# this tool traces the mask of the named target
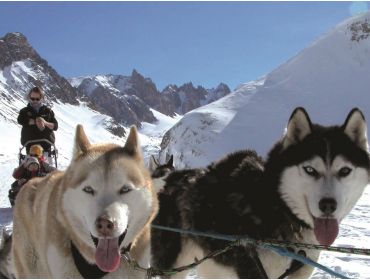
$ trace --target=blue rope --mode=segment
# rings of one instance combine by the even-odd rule
[[[280,255],[288,257],[294,259],[303,263],[317,268],[322,270],[327,273],[335,277],[343,279],[351,279],[339,273],[308,258],[294,253],[286,249],[286,248],[268,245],[261,244],[257,244],[254,239],[248,238],[243,238],[242,240],[245,244],[249,243],[250,244],[254,244],[260,247],[271,250]],[[240,239],[237,236],[220,234],[207,233],[194,230],[187,230],[171,228],[157,225],[152,225],[152,228],[180,233],[185,234],[206,237],[222,240],[229,241],[236,241]]]
[[[327,273],[338,278],[345,279],[350,279],[350,278],[334,271],[333,270],[314,261],[306,257],[291,252],[285,248],[268,245],[261,245],[261,247],[263,247],[267,249],[269,249],[279,254],[279,255],[289,257],[296,260],[308,265],[315,267],[322,270]]]

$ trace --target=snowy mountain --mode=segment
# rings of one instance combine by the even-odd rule
[[[1,97],[0,102],[1,107],[0,112],[0,116],[6,121],[16,123],[16,118],[20,109],[27,104],[25,97],[30,89],[35,86],[41,86],[45,94],[46,103],[52,107],[56,104],[69,104],[78,106],[84,98],[68,81],[57,73],[32,47],[21,33],[9,33],[0,39],[0,93]],[[118,123],[115,119],[107,118],[103,126],[108,130],[118,136],[124,136],[124,127]],[[92,101],[85,103],[91,108],[95,108]]]
[[[248,147],[254,147],[260,154],[265,155],[275,141],[281,137],[289,117],[294,108],[298,106],[304,106],[314,122],[325,124],[341,124],[353,106],[361,108],[370,124],[370,112],[367,107],[370,103],[369,91],[370,87],[370,36],[370,17],[369,13],[361,17],[352,18],[338,25],[288,61],[267,75],[256,81],[239,86],[235,92],[210,104],[194,110],[183,117],[181,121],[167,133],[162,144],[161,158],[171,153],[180,160],[178,167],[188,167],[203,166],[229,152]]]
[[[343,123],[351,108],[359,107],[366,116],[369,132],[370,116],[370,12],[359,17],[351,18],[332,29],[278,68],[258,80],[241,85],[231,94],[212,103],[189,112],[172,128],[166,133],[161,144],[161,161],[173,153],[177,168],[204,166],[230,152],[251,147],[263,156],[282,135],[287,122],[294,108],[298,106],[305,107],[313,122],[327,125]],[[362,197],[352,211],[341,224],[339,235],[334,245],[364,248],[368,248],[370,243],[370,208],[368,202],[370,198],[370,188],[368,185]],[[370,278],[370,257],[323,252],[318,262],[353,278]],[[330,276],[317,269],[312,278],[326,278]]]
[[[130,116],[130,118],[137,122],[141,120],[148,122],[152,122],[152,115],[147,113],[150,107],[168,116],[174,116],[176,113],[181,115],[201,106],[208,104],[230,93],[230,90],[227,85],[220,83],[216,88],[206,89],[201,86],[194,87],[192,83],[187,83],[179,87],[175,85],[169,85],[161,92],[158,91],[155,85],[150,78],[145,78],[134,69],[131,76],[115,75],[101,75],[71,78],[69,80],[71,84],[96,104],[100,106],[101,110],[111,112],[113,106],[115,113],[111,116],[117,119],[119,115],[123,113]],[[130,101],[135,97],[137,101],[137,106],[131,106]],[[142,116],[135,119],[135,115]]]
[[[168,94],[159,92],[151,79],[145,78],[134,69],[131,76],[113,75],[101,75],[77,78],[73,78],[68,81],[54,70],[32,47],[28,42],[25,36],[20,33],[7,33],[0,41],[0,93],[6,99],[2,102],[14,104],[19,101],[23,102],[24,97],[30,88],[34,86],[41,86],[46,94],[48,103],[58,102],[78,105],[81,100],[85,101],[89,107],[113,118],[110,122],[106,124],[107,129],[119,136],[124,136],[123,126],[134,125],[141,127],[142,122],[155,123],[157,120],[151,110],[153,109],[171,117],[183,112],[176,109],[177,93]],[[199,102],[204,96],[198,96],[195,87],[193,92],[187,93],[182,102],[188,102],[196,104],[191,106],[186,106],[186,112],[207,103],[211,102],[231,92],[226,85],[222,84],[216,89],[211,89],[208,95],[213,97]],[[0,113],[5,119],[9,114],[0,111]],[[15,112],[11,104],[7,112]]]
[[[226,84],[221,83],[215,88],[210,89],[206,89],[201,86],[196,87],[190,82],[179,87],[175,85],[169,85],[162,91],[162,95],[166,96],[168,100],[170,100],[173,105],[174,103],[175,112],[182,115],[192,110],[210,103],[215,101],[227,95],[231,92],[229,88]]]
[[[17,98],[33,86],[42,86],[49,99],[55,101],[58,99],[63,102],[76,105],[79,103],[76,98],[78,93],[69,83],[66,79],[60,76],[52,67],[48,65],[47,61],[40,57],[36,51],[30,46],[26,38],[20,33],[9,33],[0,39],[0,68],[1,72],[0,79],[0,91],[3,97],[6,93],[7,98]]]
[[[21,126],[17,124],[17,117],[21,108],[26,106],[28,102],[25,97],[30,89],[35,86],[41,86],[45,93],[46,102],[54,111],[59,123],[59,128],[56,132],[56,145],[59,151],[59,167],[63,170],[67,165],[71,156],[74,132],[76,126],[79,122],[84,125],[86,132],[91,138],[92,142],[109,142],[124,143],[125,139],[126,121],[120,118],[120,123],[110,115],[114,110],[105,114],[96,110],[99,106],[82,94],[60,75],[43,59],[37,53],[29,44],[24,36],[19,33],[9,33],[0,40],[0,128],[3,133],[0,139],[0,164],[2,168],[0,175],[0,207],[9,207],[7,193],[13,180],[11,176],[13,170],[18,164],[18,149],[20,145],[20,136]],[[181,116],[169,117],[145,105],[152,118],[147,122],[140,120],[140,128],[139,132],[145,158],[146,159],[152,154],[157,154],[162,137],[165,131],[169,129]],[[136,96],[131,96],[131,105],[136,106]]]

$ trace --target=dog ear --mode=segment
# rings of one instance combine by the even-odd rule
[[[132,126],[130,129],[130,132],[127,138],[124,148],[128,154],[129,154],[140,159],[142,158],[140,146],[139,141],[138,134],[136,126]]]
[[[291,145],[299,142],[303,140],[307,135],[311,133],[312,129],[312,124],[308,115],[305,109],[301,107],[297,107],[293,112],[290,118],[287,126],[285,136],[284,134],[283,144],[284,148],[286,148]]]
[[[152,172],[156,169],[159,165],[155,159],[153,155],[151,155],[149,161],[149,171]]]
[[[367,127],[365,119],[363,113],[357,108],[353,108],[349,114],[348,115],[342,127],[346,135],[359,146],[363,149],[367,151],[369,150],[367,135]]]
[[[173,156],[172,154],[166,165],[173,167]]]
[[[73,159],[76,159],[79,155],[84,154],[85,154],[90,147],[91,145],[85,133],[82,125],[80,124],[78,124],[76,128],[75,136],[75,140],[73,152]]]

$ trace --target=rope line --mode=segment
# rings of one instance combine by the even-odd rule
[[[319,269],[335,277],[343,279],[349,279],[348,277],[341,274],[306,257],[294,253],[282,247],[293,246],[299,248],[318,250],[332,251],[336,252],[353,254],[370,255],[370,249],[351,248],[343,247],[326,246],[310,244],[272,240],[256,240],[245,236],[229,235],[209,233],[202,232],[194,230],[187,230],[171,228],[158,225],[152,225],[152,228],[180,233],[183,234],[200,236],[233,242],[224,249],[230,249],[234,246],[244,246],[251,244],[273,251],[282,256],[288,257]],[[199,265],[194,263],[192,267]]]
[[[222,234],[206,233],[198,231],[192,230],[187,230],[165,227],[157,225],[152,225],[152,228],[180,233],[191,235],[206,237],[223,240],[230,241],[240,240],[242,246],[249,244],[266,245],[288,247],[295,246],[293,247],[315,250],[329,251],[343,253],[362,255],[370,256],[370,249],[360,248],[339,247],[333,246],[329,246],[309,244],[304,243],[292,242],[281,241],[275,240],[256,240],[252,238],[244,236],[236,235],[226,235]]]
[[[175,268],[168,270],[162,270],[151,267],[147,268],[145,268],[139,265],[136,260],[132,259],[128,252],[123,255],[123,256],[132,268],[138,270],[142,271],[147,273],[147,278],[151,278],[157,276],[171,276],[179,272],[180,272],[194,268],[206,260],[217,256],[226,252],[235,246],[239,246],[237,242],[234,242],[222,249],[214,251],[206,255],[206,256],[199,260],[195,259],[195,261],[191,264]]]

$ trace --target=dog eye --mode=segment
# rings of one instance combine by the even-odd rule
[[[129,192],[130,190],[131,192],[131,187],[127,185],[125,185],[120,189],[119,194],[124,194]]]
[[[318,173],[313,167],[309,166],[304,166],[303,168],[306,173],[311,176],[317,177],[318,175]]]
[[[348,167],[344,167],[340,169],[338,173],[339,176],[341,177],[345,177],[349,175],[351,173],[352,169]]]
[[[90,186],[85,186],[83,189],[83,191],[89,194],[94,195],[95,195],[95,190]]]

